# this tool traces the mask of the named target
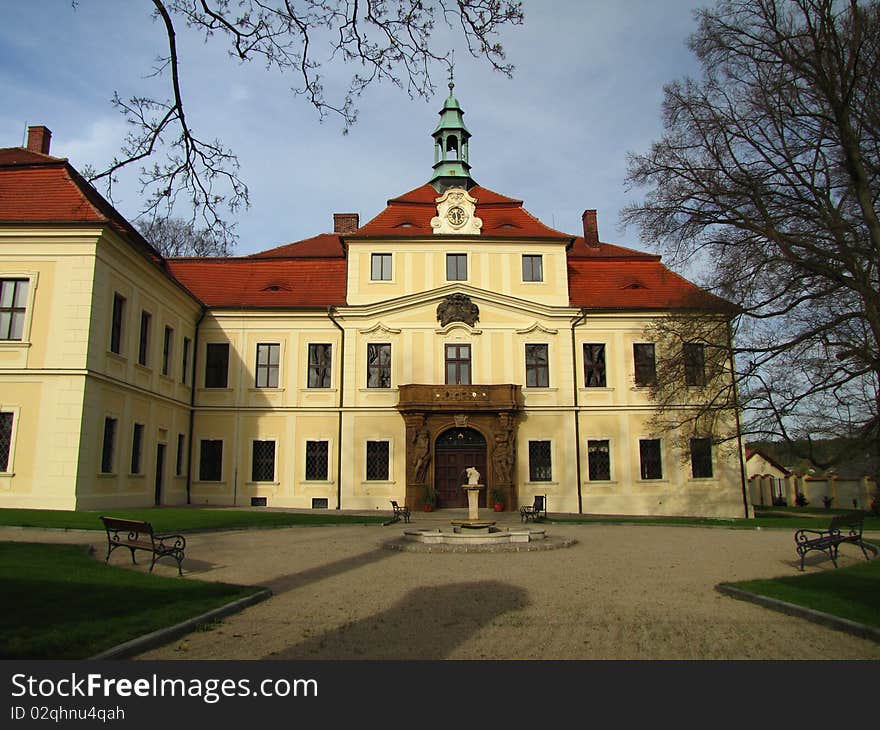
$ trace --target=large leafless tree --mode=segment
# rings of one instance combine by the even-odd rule
[[[112,201],[114,183],[122,170],[132,166],[138,168],[140,191],[146,201],[142,213],[149,220],[179,215],[182,207],[190,212],[190,224],[209,231],[225,250],[235,239],[231,215],[248,204],[248,187],[240,177],[237,156],[219,140],[198,135],[187,113],[178,30],[184,26],[202,33],[206,43],[225,47],[229,55],[238,62],[255,61],[294,79],[293,93],[304,96],[321,117],[338,116],[346,130],[357,118],[356,98],[371,84],[381,81],[391,82],[413,97],[428,97],[434,93],[432,71],[451,66],[451,49],[437,47],[434,34],[438,20],[456,31],[474,57],[486,60],[493,68],[509,76],[512,70],[496,37],[505,26],[523,22],[520,0],[147,0],[152,14],[164,29],[168,47],[160,51],[154,73],[167,80],[167,97],[113,95],[113,104],[125,117],[130,129],[120,153],[104,169],[88,171],[91,182],[103,185]],[[322,67],[326,64],[349,64],[354,70],[347,88],[337,99],[324,93]]]
[[[696,266],[705,273],[707,286],[740,308],[733,321],[735,347],[725,354],[726,323],[706,317],[694,326],[679,319],[658,325],[669,342],[703,339],[713,345],[715,363],[734,362],[747,433],[752,438],[784,438],[796,443],[839,436],[851,436],[880,454],[880,229],[877,210],[880,190],[880,54],[880,6],[876,0],[723,0],[713,8],[697,12],[698,27],[689,44],[702,65],[702,77],[668,84],[663,105],[664,134],[647,153],[630,157],[629,182],[648,189],[644,201],[623,211],[625,221],[639,225],[644,238],[661,242],[676,264]],[[732,386],[707,392],[709,408],[690,403],[690,423],[696,430],[713,422],[718,411],[734,404]],[[667,383],[681,381],[674,362],[668,369],[672,379],[656,388],[657,397],[667,405],[682,400]],[[827,466],[848,456],[841,452],[821,465]]]

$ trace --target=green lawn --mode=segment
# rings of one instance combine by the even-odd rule
[[[764,528],[775,528],[796,530],[801,528],[826,529],[833,515],[844,513],[840,511],[832,511],[826,515],[820,515],[816,517],[792,515],[781,515],[769,517],[757,517],[753,519],[737,518],[668,517],[625,517],[621,516],[581,515],[568,517],[562,516],[554,516],[551,521],[558,523],[584,523],[674,525],[710,526],[747,529]],[[866,515],[864,521],[864,531],[880,531],[880,516]]]
[[[0,525],[73,529],[104,530],[99,518],[103,515],[151,522],[156,532],[186,532],[256,527],[309,526],[335,524],[380,524],[390,518],[383,514],[360,516],[326,513],[305,513],[265,512],[225,509],[187,508],[162,507],[137,509],[110,509],[98,511],[81,511],[26,509],[0,509]]]
[[[747,581],[725,584],[747,591],[819,611],[867,625],[880,628],[880,558],[871,561],[840,569],[831,568],[822,572],[771,579]],[[853,546],[844,549],[855,550]]]
[[[6,610],[0,612],[0,659],[78,659],[85,658],[141,635],[172,625],[256,592],[259,588],[163,577],[110,566],[89,556],[85,546],[14,543],[0,543],[0,578]]]

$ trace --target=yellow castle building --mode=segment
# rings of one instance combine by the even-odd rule
[[[719,449],[712,433],[676,434],[652,430],[656,345],[645,336],[650,322],[673,312],[729,312],[724,303],[667,269],[657,256],[599,241],[596,210],[585,210],[581,236],[553,230],[528,213],[521,201],[482,187],[472,179],[464,114],[450,87],[434,135],[435,162],[431,181],[389,200],[386,209],[361,226],[358,214],[335,214],[334,231],[242,258],[164,258],[62,158],[51,156],[49,129],[30,127],[27,147],[0,149],[0,507],[83,509],[184,504],[387,510],[391,499],[419,508],[428,500],[440,508],[464,506],[464,469],[475,466],[481,475],[483,504],[501,501],[509,510],[545,494],[550,512],[604,514],[742,516],[750,513],[741,448]],[[691,344],[686,389],[692,399],[704,384],[701,345]]]

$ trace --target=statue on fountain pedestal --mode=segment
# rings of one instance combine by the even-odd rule
[[[468,485],[475,485],[479,484],[480,473],[478,471],[475,467],[467,467],[466,472],[468,479]]]

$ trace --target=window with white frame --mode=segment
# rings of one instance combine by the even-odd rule
[[[275,465],[276,443],[274,440],[254,440],[252,443],[252,482],[275,482]]]
[[[367,388],[391,388],[391,345],[387,343],[368,343],[367,348]]]
[[[366,481],[389,481],[390,457],[390,443],[386,440],[381,441],[366,441]]]
[[[144,366],[148,366],[151,323],[151,314],[145,310],[141,312],[140,325],[140,331],[138,355],[138,364]]]
[[[200,442],[200,453],[199,476],[199,481],[221,481],[222,477],[222,469],[223,441],[218,439],[202,439]]]
[[[110,351],[115,354],[122,355],[126,300],[120,293],[114,291],[111,324]]]
[[[0,279],[0,340],[21,341],[23,336],[30,280],[23,278],[17,279]]]
[[[102,447],[101,472],[107,474],[114,473],[115,456],[118,425],[118,419],[109,416],[104,418],[104,425]]]
[[[534,255],[524,254],[522,257],[522,278],[524,282],[543,282],[543,274],[542,255]]]
[[[548,345],[544,344],[525,344],[525,360],[526,382],[526,387],[549,387],[549,362]]]
[[[228,383],[229,343],[206,343],[206,350],[205,377],[205,388],[226,388]]]
[[[551,442],[546,440],[537,440],[535,441],[529,441],[529,480],[533,482],[539,482],[544,481],[548,482],[552,480],[551,446]]]
[[[323,441],[306,441],[305,468],[305,479],[311,481],[327,481],[329,472],[329,442],[325,440]]]
[[[332,345],[324,343],[310,343],[308,347],[308,388],[331,388],[332,361]]]
[[[142,474],[143,458],[144,434],[144,425],[136,422],[133,427],[130,472],[134,475]]]
[[[0,473],[5,473],[10,472],[12,448],[14,419],[15,415],[12,411],[0,412]]]
[[[371,280],[376,281],[391,281],[392,277],[392,254],[388,253],[373,253],[371,256]]]
[[[693,478],[713,478],[712,451],[712,439],[708,437],[703,438],[694,438],[690,439],[690,452],[692,473]]]
[[[663,474],[662,469],[662,456],[661,441],[658,439],[641,439],[639,442],[640,464],[640,475],[642,480],[655,480],[662,479]]]
[[[186,453],[185,439],[185,435],[180,432],[177,436],[176,468],[175,472],[177,476],[183,476],[184,472],[185,457]]]
[[[278,388],[279,382],[280,344],[276,343],[257,343],[256,370],[256,388]]]
[[[611,479],[610,460],[610,444],[608,440],[589,440],[587,449],[588,453],[588,472],[590,481],[606,481]]]

